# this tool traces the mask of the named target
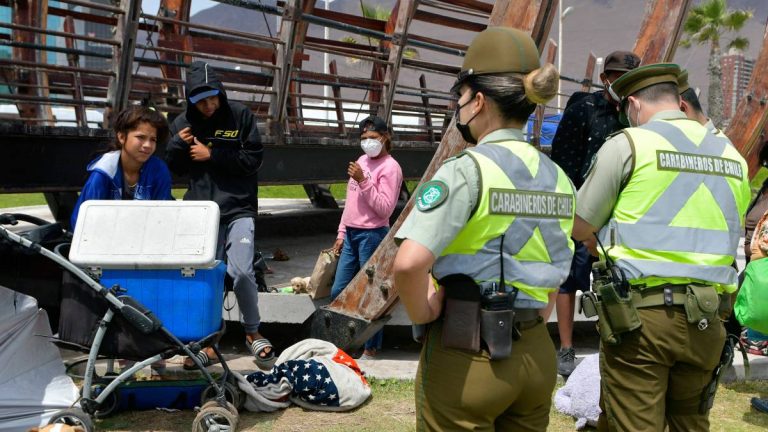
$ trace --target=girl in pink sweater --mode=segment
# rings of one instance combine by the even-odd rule
[[[331,295],[334,300],[365,264],[389,231],[389,219],[395,208],[403,178],[401,167],[390,154],[392,145],[388,126],[384,120],[375,116],[371,116],[360,122],[361,147],[365,153],[355,162],[350,162],[347,171],[350,178],[347,188],[346,202],[339,227],[336,241],[333,247],[335,253],[340,256]],[[364,358],[373,358],[381,347],[383,331],[380,331],[365,344]]]

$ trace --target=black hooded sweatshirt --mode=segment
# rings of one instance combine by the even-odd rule
[[[204,62],[197,61],[192,63],[187,73],[186,91],[187,99],[187,110],[175,119],[170,129],[172,136],[166,150],[166,160],[171,170],[178,175],[189,175],[189,189],[184,196],[184,200],[213,200],[219,205],[222,225],[239,218],[257,216],[258,204],[258,185],[257,172],[262,163],[263,149],[254,114],[239,102],[228,101],[222,82],[211,66]],[[220,108],[207,120],[188,98],[202,87],[219,90]],[[211,159],[204,162],[193,161],[190,157],[190,145],[179,137],[178,131],[190,126],[192,135],[211,149]]]

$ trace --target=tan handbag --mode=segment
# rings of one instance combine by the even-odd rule
[[[318,299],[326,297],[330,295],[338,261],[338,256],[334,253],[332,248],[322,250],[319,255],[308,285],[308,293],[312,299]]]

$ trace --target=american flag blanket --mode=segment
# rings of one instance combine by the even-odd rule
[[[246,409],[257,412],[269,412],[288,407],[292,403],[311,410],[332,411],[344,411],[356,408],[370,398],[371,390],[355,360],[331,343],[315,339],[306,339],[286,349],[278,358],[271,372],[255,372],[245,376],[235,374],[239,381],[239,387],[247,394]]]

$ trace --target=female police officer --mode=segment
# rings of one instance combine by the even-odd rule
[[[464,139],[476,146],[445,162],[430,181],[418,188],[415,208],[395,237],[401,243],[394,265],[395,285],[413,323],[430,323],[421,355],[416,388],[417,430],[492,430],[543,431],[547,427],[552,391],[556,380],[555,349],[538,311],[546,305],[548,293],[558,287],[568,275],[574,245],[570,239],[575,205],[573,185],[560,168],[524,140],[522,129],[537,103],[543,103],[555,96],[559,75],[551,63],[540,67],[538,50],[529,35],[511,28],[494,27],[481,32],[470,45],[454,89],[459,96],[455,122]],[[428,276],[429,268],[436,283]]]

